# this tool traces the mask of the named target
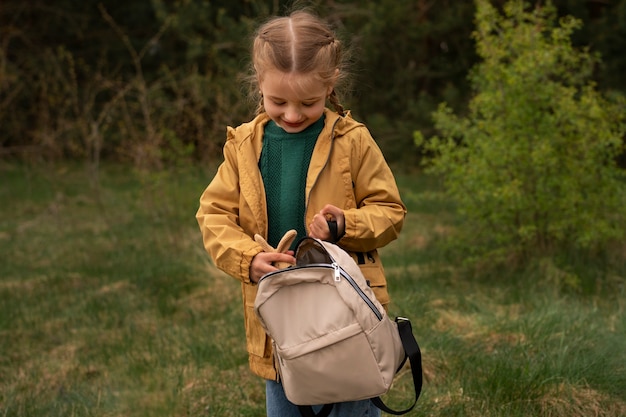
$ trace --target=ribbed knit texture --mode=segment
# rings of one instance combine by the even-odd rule
[[[318,137],[324,125],[324,115],[319,120],[300,133],[287,133],[272,121],[265,126],[262,150],[259,165],[264,184],[266,194],[268,217],[268,243],[275,247],[286,232],[291,229],[295,229],[298,234],[291,249],[293,249],[297,240],[307,235],[304,222],[305,210],[305,190],[307,173],[313,150]]]

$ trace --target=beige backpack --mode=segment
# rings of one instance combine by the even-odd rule
[[[304,415],[313,415],[311,405],[316,405],[370,399],[383,411],[397,415],[406,413],[413,408],[421,392],[422,380],[421,354],[412,332],[410,322],[406,319],[391,320],[364,278],[360,269],[351,256],[335,244],[305,236],[296,246],[296,265],[267,274],[259,280],[255,306],[255,311],[264,329],[272,339],[279,376],[288,399],[299,407]],[[398,411],[389,408],[378,398],[389,390],[396,373],[409,357],[415,388],[415,401],[409,409]],[[332,407],[327,406],[319,415],[328,415]]]

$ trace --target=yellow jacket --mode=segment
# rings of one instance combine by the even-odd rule
[[[344,117],[325,109],[325,125],[315,145],[307,176],[305,195],[306,206],[305,225],[309,225],[314,215],[327,203],[343,208],[345,216],[345,234],[337,244],[350,253],[359,264],[380,302],[386,306],[389,300],[383,268],[377,250],[397,238],[405,218],[406,208],[401,200],[395,179],[380,150],[366,127],[349,116]],[[223,149],[224,159],[215,176],[202,195],[196,217],[202,233],[204,245],[216,266],[242,283],[247,348],[252,372],[266,379],[276,379],[271,343],[257,319],[253,309],[257,288],[249,279],[249,267],[254,256],[263,249],[252,238],[257,233],[267,238],[268,223],[264,187],[258,164],[261,151],[264,126],[270,119],[264,112],[251,121],[236,128],[228,127],[226,142]]]

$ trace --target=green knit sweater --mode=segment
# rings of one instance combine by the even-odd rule
[[[278,244],[283,235],[290,229],[295,229],[298,234],[292,248],[297,240],[306,236],[305,219],[305,190],[307,173],[313,150],[318,137],[324,125],[324,115],[319,120],[300,133],[287,133],[272,121],[265,126],[262,151],[259,162],[259,166],[263,180],[266,194],[268,217],[268,243],[274,247]]]

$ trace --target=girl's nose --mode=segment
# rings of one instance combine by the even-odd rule
[[[297,123],[300,119],[300,112],[296,108],[289,106],[285,112],[284,118],[286,122],[293,123]]]

